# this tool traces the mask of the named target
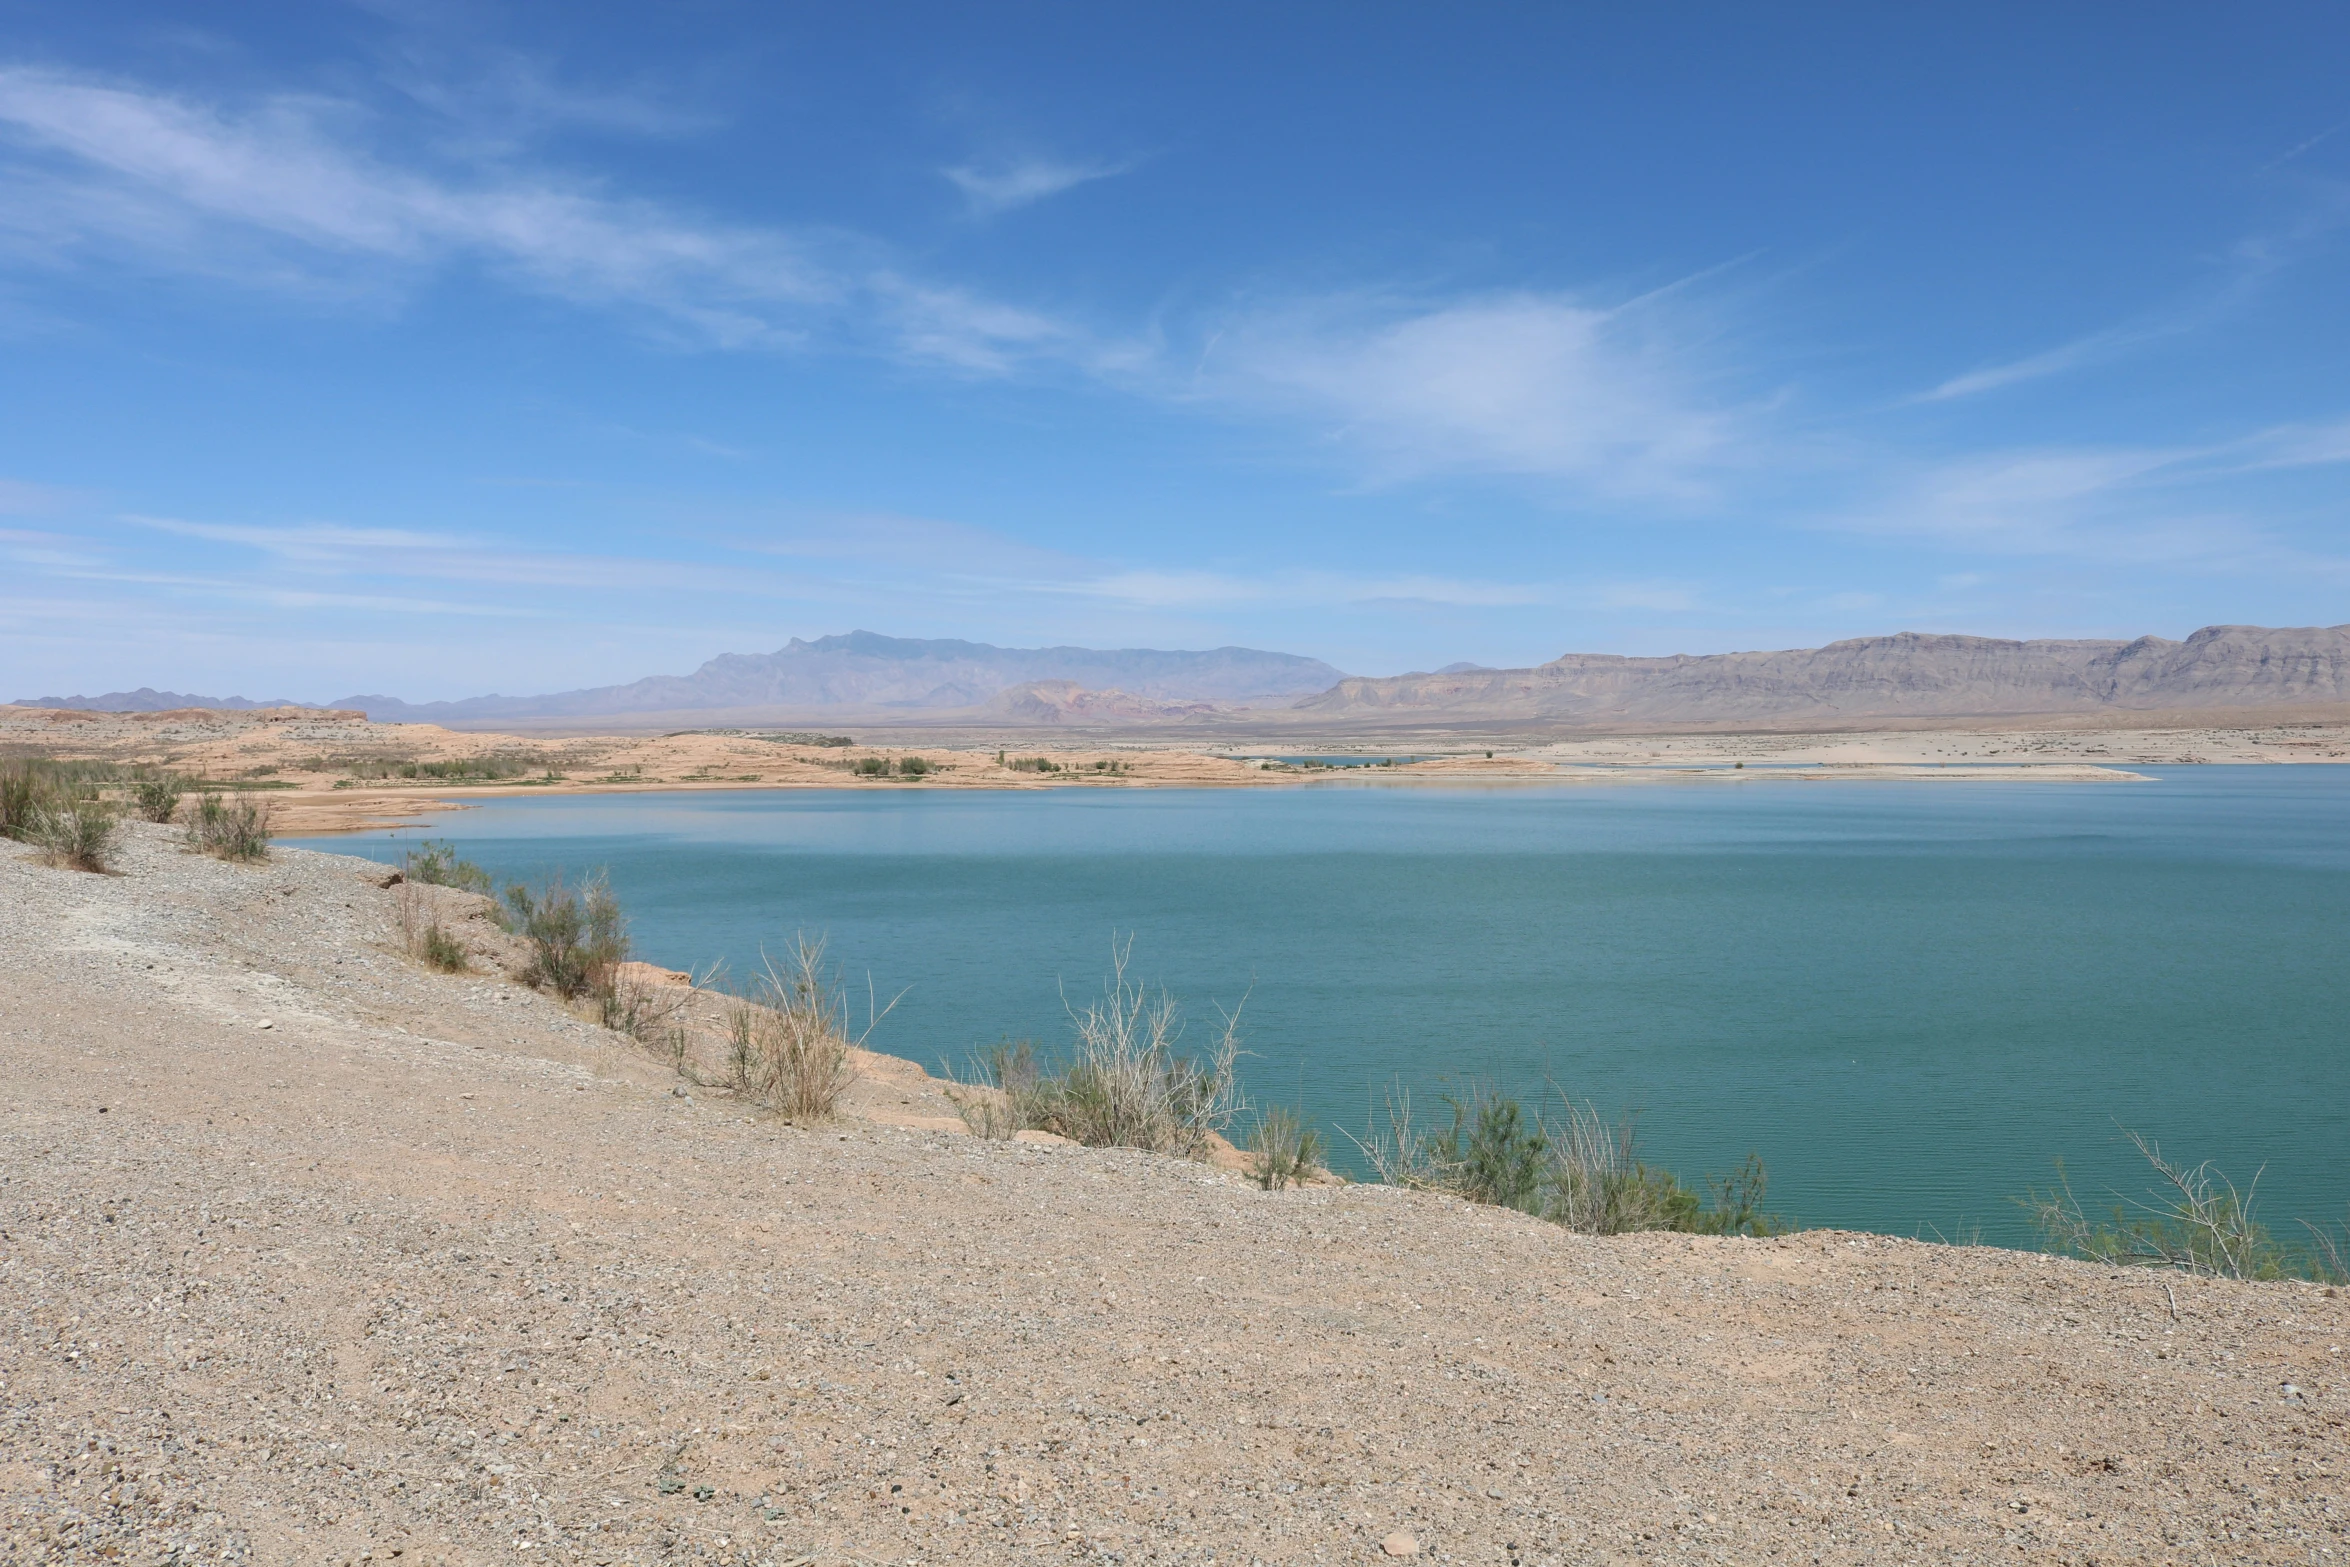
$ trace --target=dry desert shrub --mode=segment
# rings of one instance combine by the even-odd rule
[[[2350,1285],[2350,1219],[2338,1226],[2329,1228],[2302,1220],[2311,1237],[2310,1274],[2318,1280],[2335,1286]]]
[[[461,941],[441,923],[441,904],[430,888],[445,887],[486,894],[490,887],[490,876],[482,868],[457,858],[450,845],[427,842],[404,855],[398,884],[398,913],[405,950],[428,966],[443,973],[464,973],[471,967],[467,950]]]
[[[728,1017],[728,1077],[733,1091],[803,1126],[828,1120],[855,1074],[848,1055],[888,1010],[873,1011],[865,1030],[852,1040],[848,1031],[848,1003],[837,974],[828,975],[823,967],[824,942],[801,936],[781,966],[766,960],[748,995],[735,1000]]]
[[[51,865],[98,873],[108,870],[108,858],[119,839],[119,820],[115,807],[99,796],[99,783],[113,775],[100,764],[58,763],[25,758],[0,768],[0,836],[36,844]]]
[[[629,946],[622,909],[601,873],[593,873],[576,886],[566,884],[559,871],[537,892],[518,883],[505,889],[506,927],[527,942],[531,954],[524,981],[567,1000],[611,994],[618,965],[627,959]]]
[[[256,862],[267,858],[273,807],[267,802],[240,795],[232,805],[215,791],[200,794],[195,810],[187,818],[185,830],[189,848],[231,862]]]
[[[492,877],[483,867],[460,858],[452,843],[424,840],[404,856],[402,870],[405,881],[448,887],[486,895],[492,893]]]
[[[1728,1235],[1772,1235],[1789,1229],[1787,1222],[1762,1210],[1768,1180],[1759,1157],[1752,1155],[1731,1175],[1706,1178],[1704,1198],[1673,1175],[1640,1159],[1633,1118],[1606,1119],[1593,1107],[1566,1101],[1556,1122],[1527,1116],[1517,1100],[1479,1088],[1465,1101],[1448,1099],[1451,1121],[1430,1131],[1416,1124],[1409,1092],[1397,1086],[1389,1091],[1384,1130],[1373,1123],[1355,1143],[1384,1182],[1412,1188],[1447,1192],[1477,1202],[1511,1207],[1583,1233],[1604,1235],[1659,1230]]]
[[[55,792],[54,785],[39,765],[30,759],[0,765],[0,836],[25,841],[33,841],[35,824],[45,812]]]
[[[76,790],[54,796],[38,810],[30,825],[30,835],[50,864],[91,873],[105,873],[109,868],[109,857],[119,837],[120,824],[114,807],[90,792]]]
[[[2279,1242],[2255,1215],[2259,1174],[2241,1191],[2209,1161],[2189,1167],[2165,1157],[2155,1142],[2127,1129],[2124,1134],[2157,1174],[2154,1199],[2117,1199],[2104,1223],[2089,1218],[2080,1207],[2059,1164],[2056,1189],[2021,1199],[2050,1248],[2109,1265],[2167,1268],[2192,1274],[2233,1279],[2275,1279],[2295,1276],[2339,1281],[2350,1275],[2344,1240],[2311,1224],[2312,1250],[2303,1254]]]
[[[1265,1190],[1277,1190],[1311,1180],[1321,1173],[1321,1147],[1319,1133],[1305,1123],[1298,1113],[1285,1107],[1269,1107],[1259,1113],[1249,1140],[1249,1172]]]
[[[990,1140],[1008,1140],[1018,1131],[1031,1129],[1038,1108],[1034,1090],[1040,1075],[1033,1043],[1026,1041],[1004,1041],[978,1054],[970,1082],[952,1081],[947,1091],[969,1131]]]
[[[1067,1059],[1048,1071],[1029,1045],[1001,1046],[978,1062],[977,1082],[958,1086],[956,1096],[967,1124],[983,1135],[1006,1136],[1025,1129],[1049,1131],[1091,1147],[1123,1146],[1195,1158],[1206,1157],[1241,1108],[1234,1069],[1239,1050],[1239,1011],[1223,1015],[1223,1029],[1202,1056],[1185,1055],[1178,1048],[1183,1028],[1180,1005],[1169,992],[1129,979],[1130,941],[1112,943],[1112,966],[1101,996],[1081,1010],[1065,1001],[1076,1034]]]
[[[627,1035],[662,1054],[682,1076],[694,1077],[690,1056],[691,1036],[684,1019],[696,985],[650,981],[641,965],[620,964],[612,970],[607,984],[595,994],[599,1020],[604,1027]]]
[[[155,773],[140,777],[133,782],[130,791],[133,807],[144,821],[159,824],[169,823],[177,812],[184,789],[183,783],[177,776],[167,773]]]

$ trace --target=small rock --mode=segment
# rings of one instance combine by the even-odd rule
[[[274,1025],[272,1020],[264,1019],[257,1024],[258,1028],[262,1030],[268,1030],[273,1029]]]
[[[1407,1532],[1397,1531],[1386,1536],[1381,1543],[1381,1550],[1389,1557],[1411,1557],[1419,1554],[1421,1548],[1415,1537]]]
[[[1025,1144],[1049,1146],[1079,1146],[1072,1139],[1040,1129],[1024,1129],[1013,1134],[1012,1141]]]

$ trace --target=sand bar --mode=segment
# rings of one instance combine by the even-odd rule
[[[1571,738],[1417,750],[1361,736],[1232,750],[1156,732],[1107,735],[1043,733],[956,734],[949,745],[891,732],[888,744],[825,744],[822,732],[700,730],[664,735],[509,735],[371,723],[356,714],[314,709],[112,715],[0,706],[0,752],[147,764],[257,792],[271,801],[278,831],[298,836],[422,822],[478,799],[525,795],[727,789],[1107,789],[1162,787],[1265,788],[1439,784],[1805,783],[1875,781],[2102,783],[2138,781],[2132,763],[2331,761],[2350,757],[2350,736],[2336,730],[2012,731]],[[1398,766],[1334,765],[1395,756]],[[928,769],[909,775],[909,758]]]

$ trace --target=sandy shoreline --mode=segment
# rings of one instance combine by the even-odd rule
[[[0,707],[0,752],[157,766],[251,791],[271,802],[278,831],[292,837],[417,824],[477,800],[528,795],[738,789],[1078,789],[1677,783],[1712,786],[1877,781],[1959,784],[2136,782],[2142,765],[2350,762],[2350,726],[2300,725],[2148,731],[2016,729],[1587,737],[1426,753],[1363,737],[1227,750],[1150,733],[1117,738],[1023,733],[949,745],[822,745],[750,731],[694,731],[669,735],[516,736],[370,723],[354,715],[309,709],[119,715]],[[1395,756],[1399,766],[1317,765]],[[859,762],[886,766],[887,776],[860,775]],[[916,757],[929,768],[916,777],[901,770]]]

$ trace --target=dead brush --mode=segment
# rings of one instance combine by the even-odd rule
[[[1185,1055],[1178,1049],[1183,1028],[1180,1005],[1169,992],[1129,979],[1130,940],[1112,943],[1112,967],[1101,996],[1080,1009],[1063,998],[1076,1036],[1066,1062],[1047,1072],[1029,1046],[1004,1046],[979,1062],[980,1082],[963,1086],[956,1096],[967,1125],[985,1135],[1011,1135],[1000,1126],[1048,1131],[1091,1147],[1127,1147],[1194,1158],[1206,1157],[1242,1107],[1235,1072],[1240,1040],[1238,1008],[1222,1017],[1223,1028],[1202,1056]]]
[[[977,1054],[970,1081],[951,1080],[947,1092],[969,1131],[987,1140],[1010,1140],[1017,1132],[1037,1127],[1041,1111],[1036,1092],[1041,1075],[1032,1041],[1004,1041]]]
[[[825,972],[823,940],[799,936],[782,964],[766,958],[749,991],[730,1006],[727,1022],[727,1084],[735,1093],[794,1123],[808,1126],[830,1120],[855,1074],[849,1055],[896,1004],[876,1009],[870,1003],[868,1024],[851,1038],[847,997],[837,973]]]
[[[2318,1246],[2315,1257],[2298,1256],[2277,1241],[2255,1215],[2259,1174],[2241,1191],[2209,1161],[2191,1167],[2166,1158],[2154,1141],[2126,1128],[2123,1133],[2160,1178],[2154,1201],[2130,1199],[2114,1203],[2107,1223],[2090,1218],[2076,1200],[2060,1163],[2056,1189],[2020,1199],[2050,1247],[2103,1264],[2173,1269],[2202,1276],[2249,1280],[2322,1276],[2345,1260],[2325,1232],[2310,1227]]]
[[[462,973],[468,971],[471,962],[464,944],[442,924],[439,900],[430,885],[403,877],[398,886],[396,906],[403,950],[429,967],[443,973]]]
[[[664,1057],[679,1074],[700,1083],[691,1058],[692,1036],[685,1017],[696,989],[708,980],[707,975],[684,984],[647,981],[640,965],[620,964],[614,968],[605,986],[596,993],[599,1020],[604,1027],[627,1035]]]

